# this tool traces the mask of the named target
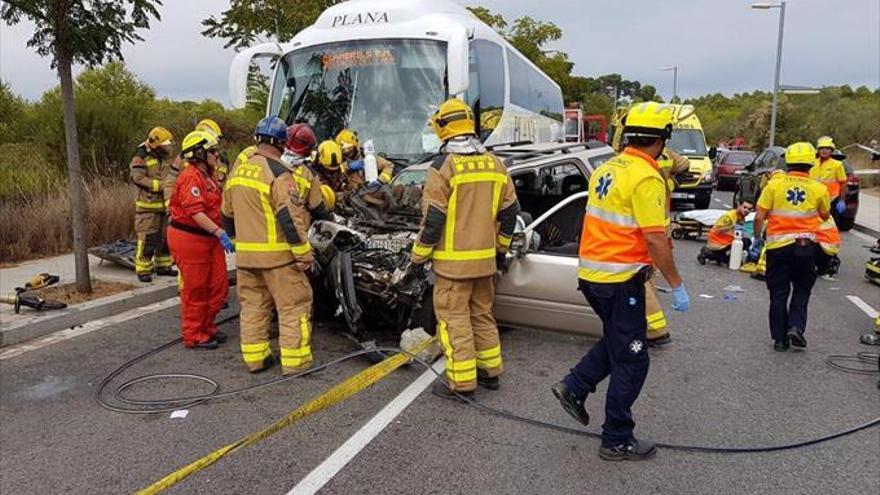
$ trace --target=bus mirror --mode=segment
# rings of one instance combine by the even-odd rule
[[[234,108],[242,108],[246,105],[247,99],[247,82],[251,61],[257,57],[263,57],[276,58],[282,56],[282,48],[276,43],[264,43],[244,50],[236,55],[231,64],[228,78],[230,105]]]
[[[448,92],[450,96],[456,96],[464,93],[469,87],[469,52],[467,29],[462,26],[450,26],[450,34],[447,45],[447,68]]]

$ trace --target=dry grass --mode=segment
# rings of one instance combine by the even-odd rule
[[[56,180],[48,192],[31,194],[14,199],[3,199],[0,204],[0,262],[8,264],[20,261],[62,254],[72,251],[72,234],[70,224],[70,203],[66,181]],[[133,229],[133,214],[134,191],[131,185],[121,181],[103,178],[94,181],[88,185],[89,214],[89,245],[94,246],[117,239],[131,237]]]
[[[77,292],[75,283],[59,285],[33,291],[36,294],[45,299],[50,299],[64,302],[69,305],[76,304],[109,296],[137,288],[127,283],[104,281],[96,279],[92,279],[92,292],[87,294]]]

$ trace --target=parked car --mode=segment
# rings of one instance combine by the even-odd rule
[[[737,150],[719,150],[715,162],[716,190],[732,190],[735,186],[739,176],[745,166],[751,163],[756,158],[756,153],[751,151]]]
[[[496,291],[495,314],[500,326],[538,328],[599,335],[600,323],[576,289],[578,242],[586,203],[588,179],[593,170],[614,155],[613,149],[604,144],[592,142],[572,144],[498,145],[491,150],[504,161],[513,180],[522,209],[512,247],[510,270],[500,278]],[[351,336],[366,348],[391,338],[398,338],[403,329],[421,326],[432,334],[435,326],[432,299],[433,276],[408,281],[404,275],[409,264],[409,253],[419,229],[421,188],[427,175],[428,163],[407,167],[387,187],[354,195],[352,216],[314,222],[309,236],[321,270],[313,280],[317,313],[340,317],[345,323]]]
[[[734,204],[738,203],[742,197],[756,201],[768,179],[771,172],[775,170],[787,170],[784,156],[786,148],[775,146],[766,149],[761,153],[748,165],[744,168],[737,181],[734,190]],[[854,225],[859,203],[859,181],[852,167],[846,160],[846,155],[836,149],[832,156],[839,160],[843,161],[845,170],[847,174],[847,186],[844,198],[846,209],[841,215],[838,225],[839,230],[844,231],[850,230]]]

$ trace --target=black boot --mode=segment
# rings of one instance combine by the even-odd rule
[[[669,344],[671,341],[671,335],[668,333],[662,336],[652,339],[646,339],[646,342],[649,348],[654,348],[663,346]]]
[[[599,456],[604,460],[612,461],[633,460],[646,460],[654,456],[657,451],[655,444],[649,441],[639,441],[633,438],[628,441],[614,446],[602,446],[599,450]]]
[[[478,370],[477,381],[478,385],[484,388],[491,390],[498,390],[500,387],[500,381],[499,377],[490,377],[480,370]]]
[[[227,342],[228,338],[226,334],[223,332],[218,330],[213,336],[213,340],[214,338],[219,344],[223,344]]]
[[[159,268],[156,270],[156,274],[160,276],[172,276],[176,277],[178,275],[178,271],[170,267],[162,267],[164,268]]]
[[[275,361],[274,355],[270,355],[265,358],[264,359],[260,368],[256,369],[249,369],[248,371],[255,374],[265,371],[274,366]]]
[[[803,348],[807,348],[807,342],[804,336],[804,330],[796,327],[792,327],[787,331],[787,336],[792,346]]]
[[[138,274],[137,277],[139,281],[144,283],[148,283],[152,282],[152,275],[149,273],[141,273],[143,274]]]
[[[462,391],[454,392],[444,380],[437,380],[432,386],[431,391],[433,395],[446,399],[467,403],[467,399],[473,399],[474,393],[473,391]]]
[[[219,346],[219,342],[214,338],[202,343],[196,343],[193,347],[193,349],[200,350],[216,350]]]
[[[789,343],[787,339],[786,340],[780,341],[775,341],[773,347],[774,351],[779,352],[786,352],[789,348]]]
[[[702,247],[699,254],[698,255],[697,259],[700,265],[705,265],[707,261],[706,253],[707,249],[706,247]]]
[[[575,398],[573,394],[569,391],[564,383],[560,382],[550,388],[558,400],[565,411],[581,424],[585,425],[589,425],[589,416],[584,407],[584,400],[579,400]]]

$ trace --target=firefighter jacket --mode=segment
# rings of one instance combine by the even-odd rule
[[[437,157],[429,167],[422,200],[422,226],[412,250],[413,263],[421,263],[432,259],[434,273],[449,279],[468,279],[489,276],[496,272],[496,254],[506,252],[511,242],[519,207],[513,184],[502,162],[489,152],[468,154],[447,154]]]
[[[293,167],[292,175],[296,185],[296,195],[295,200],[306,209],[306,223],[310,226],[312,218],[323,219],[329,217],[329,212],[327,208],[320,188],[321,183],[317,175],[313,170],[309,162],[304,160]]]
[[[830,200],[825,187],[820,183],[812,179],[805,172],[790,172],[781,178],[770,181],[763,190],[757,204],[759,211],[765,212],[767,220],[766,235],[766,249],[770,250],[790,245],[798,239],[808,239],[816,241],[816,234],[822,221],[820,216],[826,216],[830,209]]]
[[[165,210],[170,213],[170,200],[173,194],[176,182],[181,172],[182,168],[186,166],[187,162],[178,155],[167,168],[162,179],[162,185]]]
[[[809,172],[811,178],[820,182],[826,186],[831,201],[833,201],[842,193],[840,182],[846,182],[847,177],[843,163],[833,158],[823,160],[818,157]]]
[[[256,153],[256,145],[252,145],[245,148],[238,153],[237,157],[230,170],[234,170],[235,166],[240,163],[245,162],[252,156]],[[228,169],[226,175],[228,176],[230,172]]]
[[[707,248],[714,250],[719,250],[727,248],[733,243],[735,236],[734,234],[736,225],[743,223],[743,219],[735,208],[724,213],[716,222],[710,230],[708,237]]]
[[[237,268],[266,269],[279,267],[295,262],[311,263],[314,259],[309,241],[306,211],[297,199],[296,185],[289,170],[279,161],[255,153],[244,161],[236,164],[226,182],[223,194],[222,215],[223,225],[228,234],[235,239]]]
[[[578,277],[582,280],[599,283],[614,283],[625,282],[637,274],[643,267],[653,265],[645,239],[646,233],[664,233],[666,224],[666,186],[655,160],[646,154],[629,146],[622,153],[607,161],[592,173],[589,183],[589,194],[580,240]]]
[[[153,152],[147,149],[146,145],[142,144],[138,148],[130,163],[130,180],[137,188],[137,194],[135,203],[136,213],[162,213],[166,210],[163,197],[162,181],[166,167],[163,162],[163,158],[159,157]]]

